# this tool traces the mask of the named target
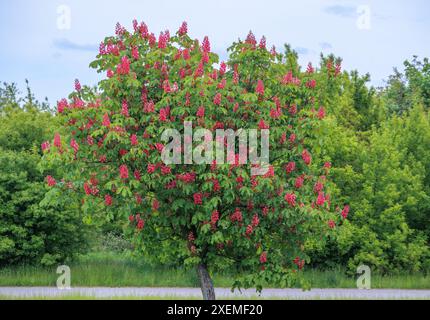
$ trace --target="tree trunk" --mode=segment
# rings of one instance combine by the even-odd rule
[[[198,274],[200,281],[201,289],[204,301],[205,300],[215,300],[215,293],[213,283],[207,269],[207,266],[203,264],[200,264],[197,269]]]

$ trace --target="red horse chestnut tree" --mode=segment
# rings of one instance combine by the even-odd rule
[[[124,219],[139,251],[149,260],[160,263],[171,263],[197,268],[204,299],[215,299],[214,287],[210,275],[214,271],[225,269],[236,277],[232,287],[256,287],[259,291],[266,283],[287,287],[294,282],[308,259],[303,251],[307,242],[324,241],[344,219],[346,209],[335,208],[329,198],[327,175],[331,166],[312,159],[311,144],[317,133],[318,122],[324,117],[324,111],[315,97],[317,87],[312,66],[305,72],[290,70],[285,55],[267,49],[264,36],[258,43],[251,32],[244,41],[238,41],[231,46],[228,61],[222,63],[212,51],[207,36],[200,42],[189,37],[185,22],[173,36],[167,30],[157,36],[150,32],[145,24],[134,21],[131,33],[118,23],[115,36],[106,38],[101,44],[99,54],[91,66],[107,76],[99,82],[97,90],[75,83],[75,90],[69,97],[58,102],[58,115],[64,123],[64,131],[55,135],[54,140],[43,144],[46,163],[60,163],[65,173],[63,177],[48,177],[47,183],[52,187],[82,193],[82,208],[88,219]],[[192,129],[203,128],[214,132],[218,129],[247,130],[269,130],[269,164],[264,174],[252,175],[253,170],[258,164],[239,161],[238,147],[234,147],[230,160],[220,164],[215,158],[209,163],[164,163],[162,154],[167,142],[161,138],[164,131],[171,128],[183,134],[185,122],[192,123]],[[183,156],[185,143],[197,144],[191,141],[178,141],[177,149]]]

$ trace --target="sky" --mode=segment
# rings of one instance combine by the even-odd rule
[[[223,59],[227,58],[226,47],[239,38],[244,39],[251,29],[258,38],[265,34],[268,44],[280,48],[287,42],[299,53],[299,61],[304,66],[309,62],[318,63],[320,53],[332,53],[343,58],[343,67],[348,70],[357,69],[361,74],[370,73],[372,85],[381,86],[395,67],[402,68],[403,61],[415,55],[421,58],[430,56],[430,2],[426,0],[360,0],[353,1],[289,0],[161,0],[154,1],[140,0],[45,0],[41,1],[23,0],[0,0],[0,82],[16,82],[23,92],[25,79],[30,80],[30,86],[39,100],[47,96],[51,104],[67,96],[73,89],[74,79],[79,79],[81,84],[94,85],[103,77],[88,65],[97,56],[99,43],[106,37],[114,34],[115,24],[118,22],[132,30],[132,20],[144,21],[155,34],[168,28],[174,34],[183,21],[188,21],[189,36],[200,39],[209,35],[212,49]]]

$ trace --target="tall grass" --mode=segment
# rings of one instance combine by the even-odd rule
[[[71,282],[73,287],[83,286],[88,287],[102,286],[108,287],[199,287],[198,279],[195,270],[186,270],[182,268],[169,268],[161,266],[150,266],[143,261],[126,255],[101,253],[102,254],[93,253],[82,257],[70,265],[71,271]],[[55,267],[49,268],[30,266],[18,266],[0,269],[0,286],[55,286],[58,275]],[[341,268],[331,270],[306,270],[303,277],[310,283],[312,288],[356,288],[356,278],[347,275]],[[372,288],[426,289],[430,289],[430,277],[419,274],[409,274],[384,276],[373,274],[371,280]],[[230,287],[233,281],[228,274],[214,274],[213,279],[216,287]]]

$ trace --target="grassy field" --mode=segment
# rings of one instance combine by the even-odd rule
[[[199,287],[197,276],[193,270],[176,269],[150,266],[139,260],[123,255],[102,253],[84,256],[74,263],[70,265],[72,286],[77,287],[81,286],[90,287],[100,286],[109,287]],[[45,268],[30,266],[19,266],[0,269],[0,286],[55,286],[57,278],[56,268]],[[341,270],[329,270],[325,271],[315,270],[306,270],[304,276],[314,288],[356,288],[356,278],[347,275]],[[430,277],[419,274],[408,274],[388,276],[383,276],[372,274],[372,288],[425,289],[430,289]],[[228,275],[217,274],[212,277],[216,287],[230,287],[233,281]]]

